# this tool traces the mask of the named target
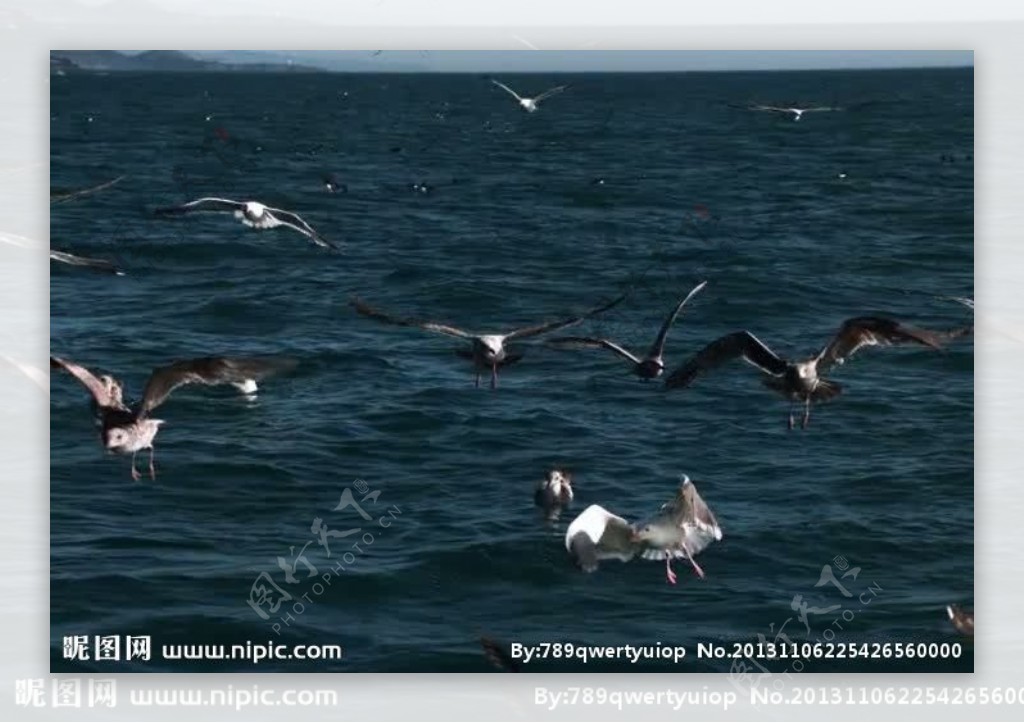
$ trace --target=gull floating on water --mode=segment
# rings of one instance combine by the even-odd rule
[[[610,350],[632,363],[634,373],[641,378],[647,380],[661,376],[664,370],[664,349],[669,331],[678,315],[691,298],[705,287],[707,283],[705,280],[692,289],[687,296],[676,305],[665,320],[655,340],[645,356],[641,358],[618,344],[606,338],[582,337],[561,337],[548,340],[548,344],[568,348],[602,348]]]
[[[789,107],[781,107],[761,105],[750,106],[751,110],[781,113],[784,114],[790,114],[794,116],[794,121],[800,121],[804,113],[813,112],[839,111],[842,108],[834,107],[809,107],[805,108]]]
[[[479,387],[481,371],[489,368],[491,372],[491,389],[497,388],[498,368],[517,362],[523,355],[506,350],[506,342],[540,335],[576,324],[612,308],[625,299],[628,294],[624,294],[610,302],[579,315],[557,321],[521,328],[502,334],[475,334],[449,325],[423,320],[393,316],[370,306],[358,299],[353,299],[352,305],[359,314],[387,324],[419,328],[423,330],[463,339],[471,342],[471,349],[458,351],[459,356],[473,361],[476,370],[476,386]]]
[[[289,211],[267,206],[257,201],[240,201],[211,197],[205,197],[178,206],[159,208],[155,210],[155,214],[163,216],[187,214],[193,212],[224,212],[231,213],[245,225],[255,229],[266,229],[285,226],[301,233],[321,247],[338,248],[335,244],[330,243],[322,237],[298,215]]]
[[[206,385],[231,384],[247,395],[257,391],[257,382],[270,375],[291,369],[297,364],[294,360],[275,358],[208,357],[179,361],[154,370],[146,383],[141,401],[133,408],[126,404],[123,397],[123,384],[110,375],[97,376],[84,367],[59,357],[50,357],[51,368],[64,369],[79,381],[91,394],[94,412],[102,429],[101,435],[102,443],[108,451],[119,454],[132,454],[132,478],[138,481],[141,477],[134,464],[138,451],[149,450],[149,471],[152,480],[156,478],[153,442],[163,420],[150,418],[150,413],[166,400],[173,391],[182,386],[195,383]]]
[[[555,469],[548,472],[547,476],[537,484],[534,497],[536,505],[542,508],[548,521],[554,521],[559,517],[561,508],[570,504],[574,498],[571,473]]]
[[[793,402],[801,402],[805,405],[802,426],[806,428],[809,421],[811,403],[833,399],[842,392],[842,387],[837,383],[824,379],[821,375],[835,365],[841,364],[863,347],[913,343],[937,349],[958,332],[935,332],[904,326],[893,320],[880,317],[856,317],[845,321],[831,341],[816,355],[804,361],[791,361],[779,357],[749,331],[737,331],[713,341],[670,375],[666,382],[668,389],[690,386],[697,377],[733,359],[741,358],[767,374],[764,384]],[[796,426],[791,405],[788,428]]]
[[[50,249],[49,254],[50,260],[74,266],[90,268],[95,270],[114,274],[122,277],[125,273],[114,264],[106,260],[90,258]]]
[[[601,559],[631,560],[638,555],[645,559],[666,560],[666,579],[673,584],[678,580],[670,565],[673,558],[687,559],[701,579],[706,576],[694,557],[712,543],[722,539],[722,531],[714,515],[699,494],[688,476],[684,476],[674,499],[663,505],[656,514],[644,522],[633,524],[598,505],[591,505],[570,524],[565,534],[565,545],[579,567],[586,572],[595,572]]]
[[[542,101],[565,90],[569,86],[563,85],[554,87],[547,90],[533,98],[522,97],[506,85],[494,79],[490,79],[492,83],[512,95],[523,109],[530,113],[538,111],[538,104]]]

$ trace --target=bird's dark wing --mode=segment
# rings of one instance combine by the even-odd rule
[[[766,373],[776,376],[782,375],[787,370],[787,362],[779,357],[751,333],[747,331],[739,331],[724,336],[710,343],[669,376],[665,383],[668,388],[688,387],[701,374],[712,370],[725,363],[738,357],[759,368]]]
[[[205,357],[178,361],[166,366],[155,369],[151,374],[145,387],[139,413],[141,418],[165,401],[175,389],[188,384],[197,383],[206,385],[235,384],[240,385],[250,381],[258,381],[271,375],[287,371],[297,366],[297,361],[290,359],[273,357],[253,358],[231,357]]]
[[[847,320],[843,323],[833,339],[820,353],[818,367],[820,373],[832,365],[841,364],[864,346],[888,346],[897,344],[914,343],[937,349],[942,347],[945,340],[941,333],[904,326],[897,321],[881,317],[855,317]]]
[[[560,337],[547,340],[548,345],[565,348],[602,348],[607,349],[630,361],[635,364],[639,364],[641,361],[638,357],[619,345],[607,339],[602,338],[580,337]]]
[[[609,310],[624,301],[629,295],[628,291],[610,302],[603,304],[577,316],[562,320],[518,329],[504,335],[506,340],[519,339],[538,335],[576,324]]]
[[[124,275],[124,272],[111,262],[105,260],[89,258],[50,249],[49,254],[50,259],[56,261],[70,265],[84,267],[117,275]]]
[[[178,206],[162,207],[154,210],[155,215],[180,215],[192,212],[225,212],[244,211],[245,203],[228,199],[209,197],[204,197]]]
[[[409,327],[414,327],[464,339],[473,339],[476,335],[448,325],[411,318],[396,317],[374,308],[355,297],[352,301],[352,305],[359,314],[387,324]]]
[[[117,406],[117,401],[110,394],[106,386],[93,374],[87,369],[70,361],[57,357],[50,356],[50,367],[65,370],[78,380],[89,391],[97,406],[104,408]]]
[[[122,180],[127,176],[123,175],[95,186],[66,192],[55,192],[51,189],[50,200],[51,204],[61,203],[67,201],[93,194],[111,187]]]
[[[691,298],[706,286],[707,280],[694,287],[684,299],[679,302],[672,312],[665,320],[648,354],[652,358],[658,358],[662,356],[669,331],[678,315],[684,306],[688,303]]]
[[[512,657],[510,653],[506,650],[504,645],[486,636],[480,636],[480,643],[486,658],[496,667],[504,671],[514,673],[520,672],[519,664]]]

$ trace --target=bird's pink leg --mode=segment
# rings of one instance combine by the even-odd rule
[[[497,388],[497,363],[492,364],[491,387],[493,389]]]
[[[667,552],[666,561],[666,575],[667,579],[670,584],[676,584],[677,580],[677,577],[671,567],[671,552]]]
[[[156,474],[154,462],[154,457],[155,451],[153,447],[150,447],[149,460],[149,469],[151,480],[156,480]]]
[[[808,427],[810,415],[810,410],[811,400],[809,396],[805,403],[805,409],[802,421],[802,428],[805,429]]]
[[[701,568],[695,560],[693,556],[688,549],[684,543],[683,550],[686,554],[687,558],[690,562],[700,579],[705,579],[705,574]]]
[[[141,479],[141,475],[136,468],[135,464],[136,460],[137,451],[133,452],[132,461],[131,471],[132,477],[134,481],[138,481]]]

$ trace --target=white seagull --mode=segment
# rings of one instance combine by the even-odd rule
[[[297,214],[281,209],[270,207],[256,201],[240,201],[211,197],[205,197],[178,206],[159,208],[154,211],[155,215],[182,215],[193,212],[230,212],[245,225],[255,229],[266,229],[284,226],[299,232],[311,239],[317,245],[323,247],[338,248],[335,244],[328,242]]]
[[[530,113],[538,111],[538,104],[543,100],[564,91],[568,87],[567,85],[557,86],[549,89],[534,98],[522,97],[506,85],[491,78],[491,82],[504,90],[513,96],[524,110]]]
[[[800,121],[804,113],[811,112],[837,111],[842,109],[837,107],[810,107],[806,108],[790,107],[782,107],[759,105],[749,107],[753,110],[790,114],[794,115],[794,121]]]
[[[647,521],[635,525],[597,505],[591,505],[570,524],[565,535],[565,546],[579,567],[586,572],[596,571],[600,559],[618,559],[626,562],[638,555],[645,559],[666,560],[666,577],[669,583],[676,584],[677,578],[671,567],[671,560],[678,557],[688,560],[699,577],[704,578],[704,573],[694,557],[713,542],[722,539],[722,531],[715,517],[701,497],[689,477],[683,474],[676,496]]]
[[[352,305],[359,314],[387,324],[419,328],[423,330],[464,339],[471,343],[471,348],[458,350],[459,355],[472,361],[476,369],[476,386],[479,387],[481,371],[488,368],[491,372],[491,389],[497,388],[498,367],[514,363],[522,359],[522,354],[509,352],[506,347],[506,342],[535,336],[577,324],[615,306],[625,299],[628,294],[624,294],[612,301],[579,315],[560,320],[522,328],[502,334],[476,334],[445,324],[410,318],[397,317],[372,307],[357,298],[352,300]]]

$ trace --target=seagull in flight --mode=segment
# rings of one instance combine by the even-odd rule
[[[114,264],[106,260],[90,258],[50,249],[49,254],[50,260],[74,266],[84,267],[120,276],[124,276],[124,272]]]
[[[887,318],[864,316],[845,320],[836,334],[822,350],[810,358],[802,361],[793,361],[781,358],[749,331],[739,331],[724,336],[710,343],[669,376],[665,383],[668,389],[688,387],[701,375],[739,357],[767,374],[764,384],[791,401],[788,427],[792,429],[795,425],[792,403],[804,403],[804,413],[801,426],[807,428],[809,421],[811,403],[831,400],[841,394],[842,386],[821,376],[833,366],[840,365],[862,348],[869,346],[886,346],[911,343],[939,349],[951,338],[960,335],[960,331],[947,332],[916,329]]]
[[[566,85],[558,86],[548,89],[541,94],[533,98],[521,97],[516,92],[506,85],[494,79],[490,79],[492,83],[501,88],[513,96],[524,110],[530,113],[538,111],[538,105],[542,100],[562,92],[569,86]]]
[[[64,202],[93,194],[111,187],[123,180],[127,176],[123,175],[91,187],[74,190],[60,189],[51,187],[50,194],[50,205]]]
[[[357,313],[387,324],[419,328],[423,330],[467,340],[472,344],[470,348],[456,351],[459,355],[473,362],[476,370],[476,386],[479,387],[482,370],[489,369],[491,373],[491,389],[497,388],[498,368],[517,362],[522,358],[522,354],[510,352],[506,347],[507,342],[539,335],[577,324],[614,307],[626,298],[628,292],[608,303],[579,315],[556,321],[521,328],[501,334],[476,334],[445,324],[422,320],[393,316],[370,306],[358,298],[352,300],[352,304]]]
[[[150,413],[163,403],[174,390],[182,386],[195,383],[206,385],[230,384],[249,396],[257,391],[257,381],[273,374],[291,369],[298,363],[293,360],[278,358],[208,357],[180,361],[155,369],[146,383],[141,401],[134,408],[124,403],[122,383],[110,375],[97,376],[84,367],[65,359],[50,356],[50,368],[63,369],[79,381],[90,393],[94,413],[101,428],[101,440],[106,450],[120,454],[132,453],[132,478],[137,481],[142,478],[135,465],[136,455],[140,451],[149,449],[149,471],[151,479],[156,479],[153,442],[163,420],[150,417]]]
[[[309,238],[312,242],[321,247],[338,248],[335,244],[328,242],[297,214],[281,209],[270,207],[256,201],[240,201],[211,197],[205,197],[178,206],[158,208],[154,213],[160,216],[182,215],[194,212],[224,212],[231,213],[245,225],[255,229],[266,229],[284,226],[299,232]]]
[[[582,337],[560,337],[548,340],[548,344],[566,348],[601,348],[609,350],[630,362],[636,375],[645,380],[655,379],[661,376],[665,368],[663,355],[668,334],[672,325],[684,306],[689,302],[691,298],[707,285],[705,280],[692,289],[687,296],[676,305],[665,320],[655,340],[645,356],[641,357],[629,351],[620,345],[606,338]]]
[[[595,572],[601,559],[616,559],[628,561],[639,555],[645,559],[666,560],[666,579],[672,584],[677,583],[677,577],[671,567],[672,558],[683,558],[690,562],[696,574],[703,579],[706,575],[694,557],[712,543],[722,539],[722,531],[714,515],[699,494],[689,476],[683,475],[675,497],[661,507],[657,513],[645,521],[633,524],[598,505],[592,505],[582,512],[568,527],[565,537],[565,546],[578,566],[585,572]]]
[[[792,114],[794,121],[800,121],[804,113],[813,112],[838,111],[842,108],[834,107],[809,107],[805,108],[791,107],[781,107],[761,105],[756,105],[749,108],[752,110],[781,113],[784,114]]]

